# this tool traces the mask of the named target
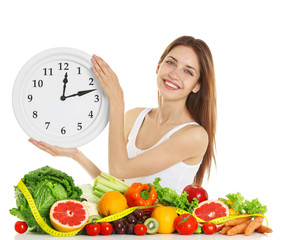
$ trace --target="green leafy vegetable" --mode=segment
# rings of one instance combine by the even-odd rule
[[[244,205],[243,206],[244,201],[244,197],[239,192],[235,194],[229,194],[225,196],[230,200],[230,201],[234,203],[232,207],[233,209],[234,210],[240,213],[240,214],[243,213],[243,209]]]
[[[241,193],[237,192],[238,193],[228,194],[227,193],[226,197],[235,204],[231,205],[234,210],[239,212],[240,214],[245,213],[251,214],[262,213],[264,214],[267,210],[267,206],[260,203],[257,198],[252,200],[252,201],[245,200]]]
[[[81,200],[82,190],[78,187],[74,185],[73,178],[65,173],[55,169],[48,166],[46,166],[30,172],[23,177],[22,180],[28,189],[32,196],[39,212],[41,216],[48,225],[52,226],[49,219],[49,212],[51,207],[56,201],[66,199],[72,199]],[[16,185],[15,188],[15,195],[17,208],[10,209],[11,214],[26,222],[30,230],[41,233],[45,233],[40,227],[37,223],[34,218],[27,202],[24,196],[20,190]]]
[[[198,199],[194,198],[192,202],[190,203],[187,198],[188,194],[184,192],[180,195],[174,190],[167,187],[163,188],[160,184],[161,178],[160,179],[159,177],[154,180],[153,184],[157,193],[158,202],[159,202],[166,206],[172,206],[180,208],[189,212],[190,213],[192,213],[194,209],[198,206]]]
[[[244,208],[245,212],[250,213],[248,214],[262,213],[264,214],[267,210],[267,206],[264,205],[264,206],[259,202],[257,198],[255,200],[254,198],[251,202],[246,200],[245,200],[244,204]]]

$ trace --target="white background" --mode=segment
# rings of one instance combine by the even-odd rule
[[[217,168],[213,167],[209,181],[204,181],[203,187],[209,192],[209,198],[214,199],[224,196],[229,193],[241,192],[247,199],[257,198],[269,208],[267,215],[270,225],[275,232],[270,238],[274,238],[278,233],[280,208],[279,200],[280,178],[279,169],[280,163],[280,101],[280,62],[281,46],[280,26],[281,18],[277,1],[192,1],[186,0],[162,1],[88,1],[84,0],[78,1],[63,0],[35,1],[2,1],[0,6],[1,42],[0,48],[1,72],[1,159],[2,163],[1,184],[1,224],[4,220],[1,230],[12,239],[16,236],[13,227],[17,219],[9,214],[8,210],[15,206],[14,187],[23,175],[34,169],[48,165],[66,172],[75,179],[76,184],[92,183],[92,180],[78,164],[70,159],[62,158],[54,158],[36,148],[28,142],[28,137],[19,126],[14,116],[12,105],[12,89],[17,73],[26,61],[39,52],[52,47],[73,47],[103,57],[110,65],[118,76],[125,95],[126,110],[136,107],[157,107],[156,69],[159,58],[166,46],[177,37],[184,35],[190,35],[203,40],[208,44],[213,54],[216,74],[218,109],[217,142]],[[97,138],[80,149],[104,171],[107,171],[107,141],[108,127]]]

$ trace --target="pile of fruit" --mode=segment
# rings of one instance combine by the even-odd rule
[[[37,186],[52,187],[52,191],[49,192],[53,198],[49,208],[38,209],[43,218],[59,232],[70,232],[78,230],[80,234],[85,234],[93,236],[115,234],[134,234],[138,235],[151,234],[168,234],[175,233],[186,235],[203,233],[208,234],[220,233],[231,236],[240,233],[248,235],[254,232],[263,233],[273,232],[269,227],[262,225],[267,208],[256,199],[249,201],[244,199],[240,193],[228,194],[223,198],[216,200],[209,200],[207,192],[201,186],[193,185],[186,186],[180,195],[173,190],[160,185],[161,178],[156,178],[154,182],[146,184],[134,183],[130,186],[122,181],[104,173],[95,180],[94,186],[88,185],[80,186],[81,191],[75,185],[70,177],[67,186],[71,185],[73,190],[68,193],[69,197],[65,198],[62,194],[62,186],[58,187],[58,181],[62,185],[66,183],[62,179],[66,177],[62,172],[43,168],[46,179],[38,186],[36,181],[42,181],[42,172],[38,173],[22,178],[26,185],[31,178],[33,183],[28,187],[36,202],[36,196],[42,192]],[[28,228],[38,232],[43,231],[30,214],[30,208],[19,205],[17,209],[13,209],[9,211],[23,220],[16,223],[15,228],[18,233],[24,233]],[[22,199],[20,193],[16,193],[20,198],[16,203],[27,204]],[[47,179],[52,181],[56,179],[57,183],[46,183]],[[26,214],[20,211],[26,208]],[[54,195],[56,188],[60,190]],[[32,188],[39,192],[33,193]],[[221,217],[222,221],[216,222]],[[44,194],[48,193],[45,188]],[[35,174],[37,180],[33,179]]]

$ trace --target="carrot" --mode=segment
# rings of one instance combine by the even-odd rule
[[[220,232],[221,234],[226,235],[228,231],[233,227],[230,226],[229,226],[222,228],[222,230]]]
[[[255,230],[256,232],[261,233],[272,233],[273,232],[272,229],[266,226],[261,225],[260,227]]]
[[[254,232],[255,230],[261,226],[264,218],[260,216],[256,216],[253,221],[249,224],[245,230],[245,235],[247,236]]]
[[[235,226],[245,222],[251,219],[253,217],[242,217],[244,218],[239,218],[230,220],[226,222],[225,221],[225,226]]]
[[[247,220],[249,221],[240,224],[233,227],[229,230],[227,231],[227,235],[231,236],[235,235],[239,233],[244,233],[245,230],[251,222],[251,220]]]

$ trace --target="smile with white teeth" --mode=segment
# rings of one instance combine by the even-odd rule
[[[164,83],[170,87],[174,89],[178,89],[180,88],[176,85],[168,81],[164,80]]]

